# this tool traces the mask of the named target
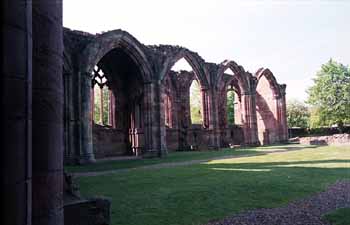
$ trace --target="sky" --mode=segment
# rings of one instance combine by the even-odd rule
[[[306,89],[313,84],[312,79],[323,64],[331,58],[346,65],[350,65],[350,0],[316,1],[297,0],[291,1],[237,0],[125,0],[121,1],[113,0],[76,0],[63,2],[63,26],[73,29],[96,33],[117,29],[126,30],[144,44],[167,44],[183,46],[196,52],[208,62],[219,63],[227,59],[232,60],[241,65],[249,72],[254,73],[261,67],[268,68],[273,72],[278,82],[287,84],[287,99],[295,98],[302,101],[307,99]]]

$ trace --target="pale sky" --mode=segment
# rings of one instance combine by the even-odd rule
[[[219,63],[226,59],[233,60],[252,73],[261,67],[269,68],[274,74],[278,82],[287,84],[287,98],[296,98],[304,101],[307,96],[305,92],[306,88],[312,84],[312,79],[322,64],[327,62],[331,58],[346,65],[350,65],[350,0],[310,1],[296,0],[292,1],[214,0],[125,0],[121,1],[113,0],[72,0],[63,2],[63,25],[70,28],[95,33],[117,29],[126,30],[144,44],[169,44],[183,46],[198,53],[208,62]]]

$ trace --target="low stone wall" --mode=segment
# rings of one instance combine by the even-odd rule
[[[168,151],[171,152],[179,150],[179,133],[178,129],[172,128],[166,128],[166,136],[165,134],[166,142],[166,146]]]
[[[328,136],[323,136],[305,137],[299,138],[299,140],[300,144],[315,145],[350,145],[350,134],[336,134]]]
[[[244,139],[243,130],[241,126],[235,126],[231,125],[227,127],[229,128],[224,128],[220,130],[220,147],[224,148],[239,145],[244,145]]]
[[[83,198],[80,195],[78,184],[72,175],[65,173],[64,176],[64,192],[63,196],[64,202],[64,225],[111,225],[111,217],[110,213],[111,205],[111,199],[103,197]]]
[[[120,156],[125,155],[129,152],[127,152],[129,146],[127,146],[126,141],[127,138],[125,132],[119,129],[114,129],[110,127],[106,126],[101,126],[97,124],[93,124],[93,146],[95,157],[96,158],[102,158],[114,156]]]

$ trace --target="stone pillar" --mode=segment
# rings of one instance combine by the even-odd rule
[[[90,107],[91,114],[89,115],[91,116],[90,119],[93,126],[94,120],[94,111],[95,105],[94,100],[95,102],[94,95],[95,95],[94,90],[95,92],[93,85],[92,88],[89,90],[91,90],[90,97],[91,100],[90,105],[91,109]]]
[[[165,88],[165,84],[164,86],[160,80],[158,83],[159,99],[158,97],[159,104],[159,129],[160,147],[160,156],[167,155],[166,135],[165,116],[165,107],[164,100],[166,97]]]
[[[244,142],[246,145],[250,145],[251,144],[250,129],[249,124],[250,120],[249,107],[249,97],[248,93],[242,93],[241,97],[241,101],[242,119],[242,126],[244,138]]]
[[[32,145],[31,143],[32,135],[31,109],[32,99],[32,6],[31,1],[25,0],[3,0],[1,3],[1,54],[2,58],[1,77],[1,107],[1,129],[2,137],[1,154],[1,163],[2,167],[1,174],[2,187],[1,204],[3,211],[1,220],[1,224],[6,225],[30,225],[32,221],[31,215],[32,209],[32,167],[31,163],[32,153]]]
[[[64,149],[63,136],[63,99],[64,95],[63,88],[62,71],[63,59],[62,55],[63,51],[62,30],[62,1],[51,2],[42,0],[32,0],[33,24],[33,68],[32,119],[33,136],[32,143],[32,170],[33,174],[32,183],[32,225],[58,225],[63,224],[63,153]]]
[[[283,140],[281,141],[287,141],[289,137],[288,132],[287,117],[286,100],[286,85],[284,84],[282,85],[280,85],[281,93],[281,122],[282,126]]]
[[[210,148],[216,149],[220,148],[220,130],[218,118],[219,118],[218,113],[218,107],[219,107],[217,103],[218,97],[218,92],[214,89],[216,88],[212,88],[207,91],[208,97],[208,126],[211,133],[210,137],[211,139]]]
[[[114,98],[113,91],[109,89],[109,125],[113,128],[115,128],[114,123]]]
[[[72,73],[66,71],[63,73],[64,85],[64,162],[65,164],[69,164],[74,162],[74,154],[73,149],[72,142],[73,136],[72,138],[73,131],[71,125],[71,119],[72,121],[71,115],[72,107],[71,102],[72,98],[71,91],[71,83]]]
[[[255,91],[251,91],[250,93],[242,93],[241,102],[242,100],[242,106],[243,124],[244,138],[245,144],[250,145],[258,145],[259,143],[258,138],[256,108],[255,95]]]
[[[204,128],[208,128],[209,126],[209,122],[208,105],[208,98],[207,89],[205,88],[201,88],[202,105],[202,112],[203,126]]]
[[[179,109],[181,105],[181,102],[176,92],[173,92],[171,98],[171,118],[172,128],[177,129],[179,128]]]
[[[99,102],[100,106],[100,121],[101,125],[105,125],[103,120],[104,108],[103,110],[104,106],[103,108],[104,104],[104,101],[103,96],[104,98],[103,88],[100,88],[100,104]]]
[[[92,132],[92,123],[90,119],[91,117],[91,96],[90,98],[91,90],[91,73],[85,72],[79,74],[81,83],[80,106],[80,134],[81,140],[80,159],[80,163],[84,164],[91,163],[95,162],[94,151],[93,153]]]
[[[281,99],[282,101],[281,96],[275,96],[274,101],[275,99],[275,105],[276,111],[275,109],[276,117],[276,121],[274,129],[274,133],[275,133],[277,140],[275,141],[281,142],[283,140],[284,136],[283,132],[282,115],[282,107],[281,109],[282,104]]]
[[[144,152],[147,152],[152,150],[152,123],[151,112],[152,114],[151,106],[151,102],[152,92],[151,94],[152,87],[151,83],[146,83],[148,84],[144,84],[144,91],[145,95],[143,104],[144,106],[144,111],[143,109],[144,117],[143,119],[144,123]]]
[[[255,77],[252,81],[251,79],[251,87],[250,106],[251,113],[250,122],[251,141],[252,146],[253,145],[256,146],[260,145],[259,139],[258,136],[257,114],[256,109],[256,89],[258,81]]]
[[[161,127],[161,120],[164,125],[164,115],[162,116],[161,110],[164,110],[161,105],[161,92],[159,83],[145,83],[144,86],[145,93],[144,102],[144,122],[145,144],[144,157],[149,157],[162,156],[167,154],[165,147],[165,124],[163,129]]]

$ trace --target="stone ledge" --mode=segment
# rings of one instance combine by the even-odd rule
[[[315,145],[350,145],[350,134],[336,134],[328,136],[323,136],[305,137],[299,138],[299,142],[300,144]]]

